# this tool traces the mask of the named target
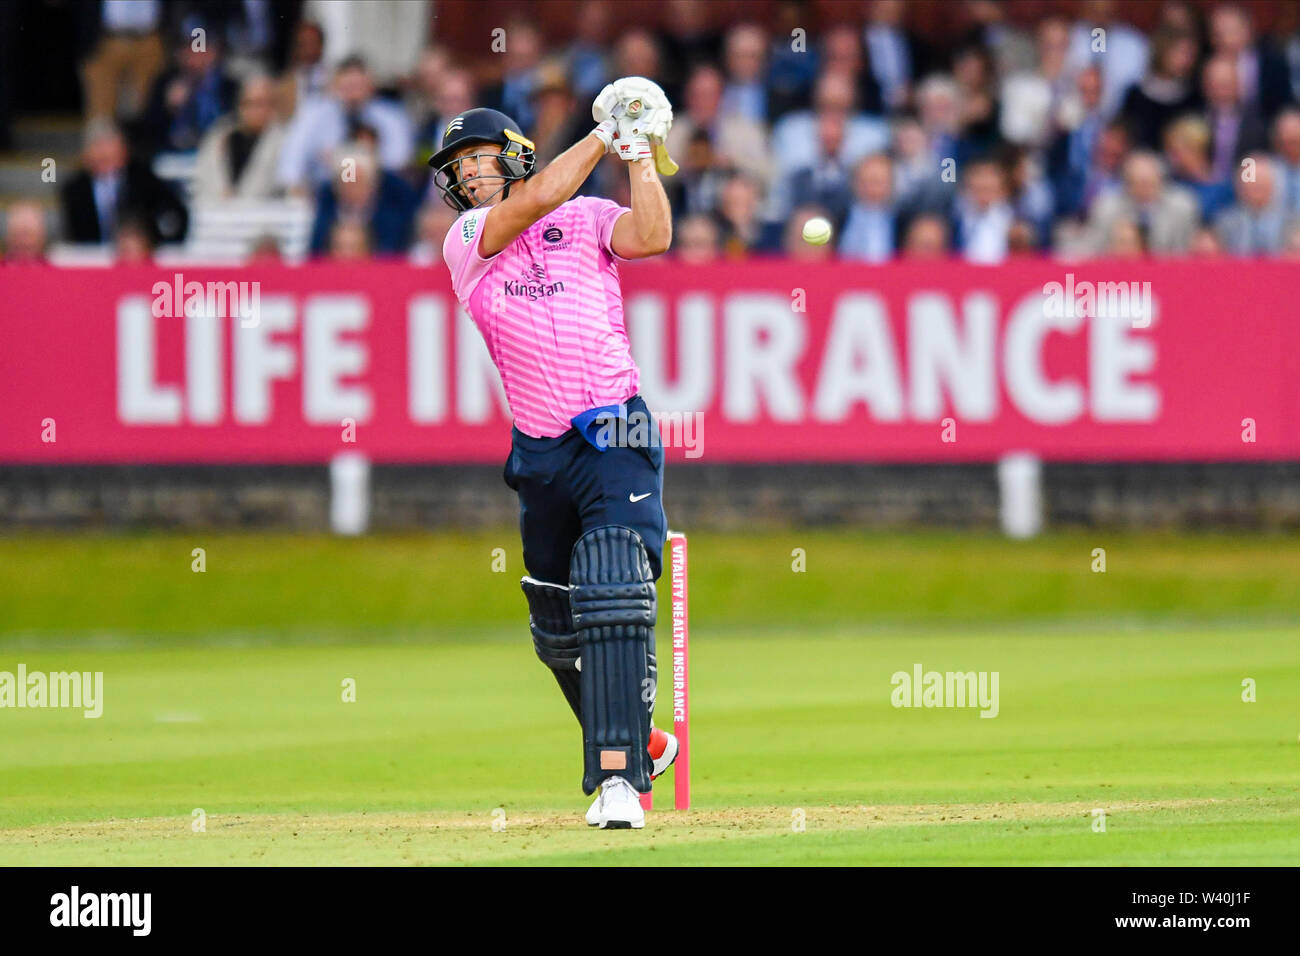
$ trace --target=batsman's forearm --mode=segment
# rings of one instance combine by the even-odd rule
[[[533,181],[533,187],[542,204],[550,211],[573,197],[579,187],[584,183],[606,152],[605,144],[593,134],[589,134],[557,157],[540,172]]]
[[[646,250],[667,251],[671,243],[672,233],[671,207],[652,158],[629,162],[632,218],[640,247]]]

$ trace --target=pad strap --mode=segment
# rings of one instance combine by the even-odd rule
[[[568,586],[539,581],[525,576],[521,581],[521,587],[529,602],[531,631],[537,656],[551,668],[561,670],[577,670],[580,649],[570,604],[570,590]]]

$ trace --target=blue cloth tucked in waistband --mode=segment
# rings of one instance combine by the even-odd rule
[[[582,412],[571,419],[572,424],[587,442],[601,452],[607,452],[609,433],[603,424],[611,419],[627,420],[627,404],[599,406]]]

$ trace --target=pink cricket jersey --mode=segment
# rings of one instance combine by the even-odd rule
[[[532,225],[496,255],[486,260],[478,253],[484,218],[491,214],[491,207],[470,210],[457,219],[444,239],[443,254],[451,274],[453,290],[481,333],[501,377],[516,429],[532,437],[555,437],[570,429],[572,417],[590,408],[624,403],[638,392],[639,372],[631,357],[625,326],[619,276],[611,241],[616,219],[631,210],[608,199],[580,197],[567,201]]]

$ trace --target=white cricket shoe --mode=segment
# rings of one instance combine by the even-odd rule
[[[608,829],[645,828],[645,815],[640,803],[640,795],[623,776],[611,776],[602,781],[596,799],[585,815],[588,825]]]
[[[679,748],[677,739],[674,735],[652,726],[648,751],[652,759],[651,780],[655,779],[667,770],[675,761]],[[586,813],[586,821],[589,826],[598,826],[600,822],[600,793]]]

